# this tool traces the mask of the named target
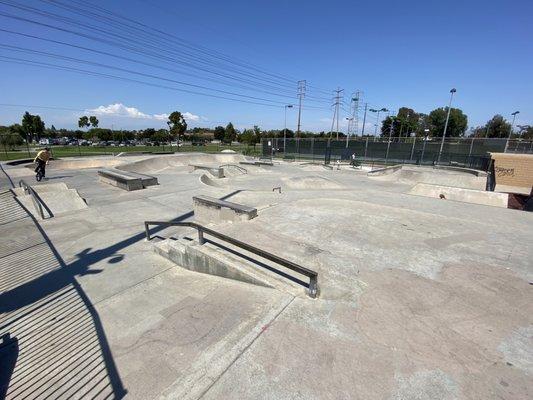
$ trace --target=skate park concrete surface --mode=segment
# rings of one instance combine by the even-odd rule
[[[2,165],[0,173],[0,338],[0,398],[5,398],[264,399],[522,399],[533,398],[533,213],[410,194],[415,185],[422,183],[482,191],[484,178],[472,174],[421,167],[403,168],[387,175],[369,176],[366,170],[343,165],[330,169],[318,164],[274,161],[274,166],[240,165],[245,158],[237,154],[189,154],[86,158],[52,161],[47,170],[47,180],[36,183],[30,167]],[[208,224],[212,229],[318,272],[319,296],[310,299],[304,287],[278,279],[272,288],[184,269],[154,251],[154,246],[185,237],[196,241],[196,231],[182,227],[152,227],[153,241],[145,241],[144,221],[194,221],[192,196],[208,196],[256,208],[259,216],[248,221]],[[40,220],[31,202],[19,200],[20,190],[10,190],[21,178],[45,194],[47,185],[56,184],[56,190],[75,191],[87,207],[65,200],[58,215]],[[156,176],[160,184],[130,193],[98,181],[98,168],[114,168]],[[224,179],[203,170],[190,171],[189,164],[224,165]],[[244,260],[241,269],[261,267]]]

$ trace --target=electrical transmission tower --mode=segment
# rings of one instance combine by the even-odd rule
[[[351,117],[347,118],[348,122],[347,136],[349,136],[353,129],[355,135],[357,135],[358,129],[358,117],[359,107],[361,96],[361,92],[357,90],[354,94],[353,92],[350,103],[350,116]]]
[[[343,99],[343,95],[344,89],[337,88],[337,90],[335,90],[335,94],[333,106],[335,107],[332,122],[331,132],[333,132],[333,128],[336,120],[336,140],[340,139],[339,138],[339,108]],[[330,136],[331,138],[331,134],[330,132]]]
[[[299,109],[298,114],[297,131],[296,135],[297,139],[300,135],[301,123],[301,115],[303,99],[305,97],[306,89],[306,80],[300,80],[297,87],[298,89],[297,95],[299,99]]]

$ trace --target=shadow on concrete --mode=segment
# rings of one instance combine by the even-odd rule
[[[0,399],[5,399],[9,385],[18,357],[19,351],[18,340],[15,338],[11,338],[7,332],[1,339],[0,346]]]
[[[73,271],[63,260],[38,222],[14,196],[10,205],[14,210],[22,208],[26,213],[27,218],[16,217],[6,229],[27,234],[23,246],[20,234],[4,238],[0,253],[0,273],[2,277],[0,291],[0,336],[5,339],[7,345],[2,345],[1,388],[2,398],[108,398],[121,399],[126,393],[117,370],[98,314],[75,278]],[[6,246],[4,241],[12,241],[13,246]]]
[[[19,208],[23,209],[27,216],[26,220],[13,220],[13,224],[31,225],[33,229],[23,247],[19,242],[17,251],[0,254],[0,273],[4,278],[0,290],[0,336],[8,334],[18,339],[20,351],[17,355],[16,365],[7,385],[7,396],[14,398],[41,397],[66,398],[73,397],[110,398],[121,399],[126,393],[113,359],[105,333],[97,312],[75,277],[98,273],[102,270],[90,270],[91,266],[106,259],[111,263],[119,262],[123,257],[117,252],[146,238],[144,230],[126,239],[105,248],[96,250],[88,248],[77,254],[77,260],[66,264],[38,222],[17,199],[13,198]],[[184,221],[194,215],[193,210],[171,220],[175,222]],[[224,200],[240,192],[238,190],[220,198]],[[157,227],[151,230],[156,233],[167,228]]]

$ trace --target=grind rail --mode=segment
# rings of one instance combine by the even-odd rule
[[[19,187],[23,188],[25,194],[30,194],[34,205],[39,214],[41,219],[45,220],[44,215],[43,207],[45,208],[50,217],[54,216],[53,215],[52,212],[48,208],[33,188],[23,180],[19,180]]]
[[[146,240],[151,240],[150,231],[150,226],[175,226],[188,227],[197,229],[198,235],[198,241],[201,246],[205,243],[204,234],[210,235],[216,238],[231,244],[244,250],[276,263],[297,273],[309,278],[308,293],[311,298],[316,298],[318,291],[318,273],[314,271],[301,266],[290,261],[258,248],[221,233],[208,228],[194,222],[151,221],[145,221]]]

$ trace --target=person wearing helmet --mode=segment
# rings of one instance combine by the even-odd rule
[[[42,172],[42,177],[45,177],[45,167],[48,163],[51,156],[50,152],[48,147],[45,147],[43,150],[39,151],[37,155],[33,161],[38,164],[35,169],[36,174],[40,169]]]

